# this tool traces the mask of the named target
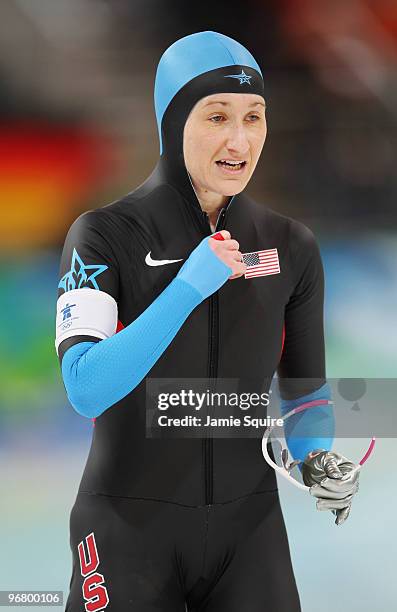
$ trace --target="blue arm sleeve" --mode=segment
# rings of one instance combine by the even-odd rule
[[[288,447],[294,459],[303,461],[309,452],[317,448],[321,448],[325,450],[331,450],[333,442],[335,429],[335,425],[333,409],[332,405],[325,405],[312,408],[292,416],[285,421],[284,430]],[[304,403],[321,399],[331,400],[331,390],[327,382],[316,391],[293,400],[281,400],[281,415],[283,416],[296,407]]]
[[[217,257],[210,247],[207,236],[192,253],[173,280],[143,313],[129,325],[116,334],[99,342],[80,342],[67,349],[63,357],[61,366],[63,379],[69,400],[78,413],[87,417],[95,417],[124,397],[137,386],[153,366],[169,345],[193,309],[223,284],[233,271]]]

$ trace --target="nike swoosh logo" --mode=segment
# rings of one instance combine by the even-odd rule
[[[159,266],[173,263],[181,261],[183,261],[183,259],[178,259],[170,260],[166,259],[162,260],[155,260],[151,258],[151,252],[150,252],[146,255],[145,259],[145,263],[150,266]]]

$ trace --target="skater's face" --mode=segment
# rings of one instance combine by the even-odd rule
[[[267,130],[265,114],[265,102],[262,96],[256,94],[222,93],[207,96],[198,101],[192,110],[185,124],[183,143],[185,164],[195,187],[227,196],[235,195],[244,189],[251,177],[256,166],[266,138]]]

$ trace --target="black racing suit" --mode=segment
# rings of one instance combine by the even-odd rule
[[[96,417],[91,447],[71,517],[71,543],[74,565],[67,611],[78,612],[90,598],[85,584],[77,545],[88,548],[87,535],[94,533],[99,563],[96,571],[104,579],[91,582],[99,591],[107,589],[109,610],[176,611],[190,610],[298,612],[300,606],[291,564],[274,471],[263,460],[260,438],[155,439],[145,437],[145,378],[131,393]],[[277,213],[240,193],[219,213],[216,230],[227,229],[239,243],[241,253],[277,248],[281,273],[247,279],[243,277],[230,281],[196,307],[147,376],[153,378],[238,378],[242,388],[252,387],[278,372],[279,378],[315,378],[325,382],[323,319],[323,270],[318,247],[311,231],[301,223]],[[204,237],[212,233],[206,213],[202,211],[186,174],[177,175],[162,157],[149,179],[133,192],[107,206],[82,214],[73,224],[66,238],[59,277],[68,271],[74,247],[86,263],[106,263],[108,268],[101,276],[101,290],[110,294],[118,304],[119,329],[132,323],[171,282],[183,262],[150,268],[144,261],[149,251],[154,259],[185,259]],[[72,336],[59,345],[60,358],[71,345],[86,340],[101,341],[93,336]],[[105,600],[98,595],[97,603],[91,598],[92,610],[102,610]]]

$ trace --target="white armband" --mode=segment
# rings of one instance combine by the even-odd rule
[[[58,355],[58,348],[60,343],[67,338],[77,335],[88,335],[103,339],[114,335],[116,331],[118,318],[118,310],[117,303],[113,297],[103,291],[90,288],[81,288],[65,292],[57,299],[56,332],[55,347]]]

